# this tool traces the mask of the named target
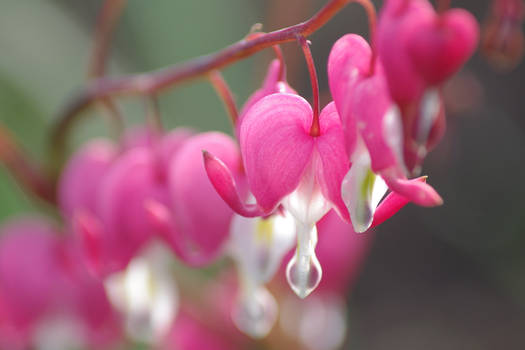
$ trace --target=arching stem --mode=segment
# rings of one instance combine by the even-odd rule
[[[95,102],[110,96],[133,95],[142,95],[160,92],[181,83],[204,75],[215,69],[219,69],[238,61],[266,48],[288,42],[296,41],[298,35],[307,37],[315,32],[323,26],[336,14],[349,3],[357,1],[365,5],[366,9],[372,8],[369,0],[331,0],[311,18],[301,23],[261,35],[252,40],[242,40],[229,46],[218,52],[159,70],[151,72],[112,78],[101,77],[90,82],[65,104],[59,114],[52,133],[50,149],[50,156],[53,163],[59,163],[64,155],[65,138],[69,129],[79,114]]]
[[[222,75],[219,70],[215,70],[209,73],[209,78],[211,83],[215,90],[217,94],[221,99],[230,118],[230,120],[234,128],[238,119],[238,109],[236,104],[234,98],[233,94],[227,83],[224,79]]]
[[[320,135],[320,131],[319,118],[320,111],[319,90],[317,74],[315,66],[309,45],[309,42],[302,36],[298,36],[298,40],[302,48],[304,54],[308,69],[310,77],[312,89],[313,109],[313,118],[310,130],[310,136],[316,137]]]

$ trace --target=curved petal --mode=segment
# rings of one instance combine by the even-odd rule
[[[345,133],[346,149],[349,155],[352,154],[355,146],[356,128],[356,122],[355,117],[352,112],[351,100],[357,83],[362,79],[370,67],[371,49],[365,39],[358,35],[354,34],[347,34],[336,41],[331,50],[328,60],[328,75],[330,90],[340,116]]]
[[[271,214],[263,212],[256,204],[248,204],[243,202],[240,195],[234,178],[231,172],[223,162],[205,150],[203,152],[204,162],[207,174],[212,184],[217,192],[225,202],[229,205],[231,209],[240,215],[247,217],[265,216]]]
[[[311,158],[314,146],[314,140],[309,134],[309,130],[312,120],[312,110],[307,101],[297,95],[282,93],[276,93],[268,96],[260,100],[249,110],[240,126],[240,143],[249,187],[261,208],[266,212],[272,211],[286,195],[292,192],[298,185],[304,170]]]
[[[396,213],[403,207],[410,202],[410,200],[395,192],[390,192],[385,198],[379,205],[374,215],[373,221],[370,227],[374,227],[382,223],[391,217]],[[408,181],[413,182],[425,182],[427,177],[423,175],[422,177],[416,178]]]
[[[425,182],[408,180],[404,177],[393,175],[389,172],[383,172],[381,175],[389,187],[389,188],[418,205],[429,207],[436,206],[443,204],[443,200],[437,192],[430,185]]]
[[[323,196],[333,205],[335,210],[344,220],[349,221],[350,219],[341,195],[341,184],[343,179],[349,168],[349,163],[348,156],[345,150],[343,130],[342,129],[339,116],[334,103],[332,102],[325,107],[321,113],[320,118],[320,126],[321,130],[320,135],[315,140],[315,146],[320,158],[320,162],[317,162],[316,177],[321,189]]]

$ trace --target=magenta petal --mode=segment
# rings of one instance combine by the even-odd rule
[[[348,156],[345,150],[344,140],[344,136],[339,116],[333,102],[325,107],[321,113],[320,120],[321,134],[315,139],[316,145],[316,149],[320,157],[320,162],[316,171],[316,176],[322,191],[324,197],[331,203],[338,214],[346,221],[350,220],[348,212],[341,196],[341,184],[343,179],[349,168]]]
[[[248,204],[243,202],[240,195],[234,178],[231,172],[223,162],[206,151],[203,151],[203,155],[206,171],[210,180],[217,192],[221,197],[230,207],[233,210],[240,215],[247,217],[265,216],[271,213],[265,213],[255,204]]]
[[[392,168],[398,169],[399,172],[403,172],[402,148],[403,144],[403,131],[399,111],[391,100],[383,73],[379,68],[373,77],[362,80],[355,92],[354,99],[354,112],[358,121],[358,130],[366,145],[370,155],[371,163],[371,168],[373,172],[377,173],[385,169]]]
[[[149,239],[153,233],[145,212],[144,204],[146,200],[154,199],[164,203],[168,202],[167,188],[166,184],[160,180],[156,158],[150,148],[137,147],[127,152],[116,161],[102,182],[99,194],[97,210],[97,215],[104,227],[108,250],[104,258],[108,264],[116,266],[107,267],[113,271],[124,267]]]
[[[435,20],[422,23],[414,33],[407,47],[413,62],[415,69],[421,74],[428,84],[435,85],[442,83],[458,70],[465,63],[475,50],[478,41],[479,33],[478,25],[475,18],[468,12],[462,9],[453,9],[447,11],[438,18],[437,14]]]
[[[346,150],[348,154],[352,154],[356,140],[356,121],[352,109],[352,98],[356,85],[364,76],[368,71],[370,66],[371,50],[365,39],[358,35],[352,34],[347,34],[336,41],[330,53],[328,61],[328,74],[330,90],[340,116],[345,133]]]
[[[282,93],[278,93],[263,98],[249,110],[240,126],[240,143],[249,187],[261,208],[266,212],[272,212],[282,199],[297,188],[304,170],[311,160],[315,140],[309,135],[309,130],[312,120],[312,110],[307,101],[297,95]]]
[[[384,3],[377,26],[376,40],[378,53],[384,67],[389,87],[392,97],[402,108],[421,96],[425,87],[425,82],[415,68],[412,61],[407,47],[412,35],[418,31],[421,25],[433,21],[435,17],[435,12],[431,4],[426,0],[421,1],[389,0]]]
[[[381,173],[381,175],[391,190],[394,191],[403,196],[412,202],[421,206],[431,207],[443,204],[443,200],[437,192],[428,184],[426,182],[409,180],[403,177],[392,176],[391,174],[385,173]]]
[[[279,59],[275,59],[269,64],[265,79],[260,89],[256,90],[248,99],[243,106],[240,112],[236,127],[236,135],[239,139],[240,125],[244,117],[249,109],[262,98],[271,94],[281,92],[296,94],[295,90],[290,87],[285,81],[280,81],[279,75],[281,68],[281,63]]]
[[[102,268],[102,257],[104,246],[104,234],[101,223],[87,211],[77,211],[73,217],[73,231],[77,236],[86,265],[92,274],[98,277],[104,277],[104,272]]]
[[[59,206],[63,214],[66,218],[70,218],[73,214],[75,210],[80,209],[94,211],[96,206],[96,197],[99,185],[103,177],[107,172],[117,155],[117,149],[110,141],[101,139],[91,141],[82,147],[68,162],[60,178],[58,185],[58,198]]]
[[[410,200],[396,192],[391,192],[382,200],[375,212],[373,220],[371,227],[378,226],[391,217],[407,204],[411,201]],[[427,177],[425,176],[413,179],[407,181],[412,182],[416,182],[425,183]]]
[[[171,206],[173,210],[173,224],[177,226],[174,233],[184,235],[184,241],[189,242],[193,245],[192,249],[208,257],[208,262],[217,257],[222,250],[223,245],[228,236],[230,222],[233,212],[217,193],[208,178],[202,158],[202,150],[206,149],[222,159],[225,165],[231,169],[235,176],[240,168],[241,161],[238,147],[232,138],[219,132],[210,132],[197,135],[188,140],[173,159],[169,174],[169,183]],[[173,236],[173,240],[180,239],[180,236]]]

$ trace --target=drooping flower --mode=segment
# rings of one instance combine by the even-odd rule
[[[167,168],[171,163],[171,159],[191,133],[186,129],[177,129],[161,137],[150,133],[148,129],[142,129],[126,136],[120,149],[109,142],[90,143],[80,150],[72,159],[64,171],[59,184],[62,212],[67,221],[71,223],[83,246],[88,263],[93,271],[101,277],[106,277],[110,274],[124,269],[133,257],[156,232],[151,224],[145,206],[148,200],[155,200],[167,204]]]
[[[376,209],[387,188],[417,204],[425,206],[439,205],[442,200],[435,190],[423,181],[408,180],[403,154],[403,129],[401,115],[398,107],[391,99],[380,60],[378,60],[372,74],[370,70],[371,50],[367,42],[358,35],[350,34],[342,37],[334,45],[329,56],[328,69],[330,88],[343,125],[346,148],[352,165],[342,182],[342,195],[356,232],[364,232],[371,226]]]
[[[443,105],[440,90],[440,85],[460,68],[474,52],[478,39],[478,26],[473,16],[464,9],[451,9],[438,15],[427,0],[416,1],[388,0],[383,7],[378,25],[376,40],[378,53],[383,65],[390,93],[401,112],[404,132],[404,153],[405,163],[409,171],[418,172],[419,166],[429,150],[435,145],[443,133],[444,125]]]

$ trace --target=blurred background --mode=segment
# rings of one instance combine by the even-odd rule
[[[493,66],[478,52],[462,71],[445,86],[448,126],[444,139],[427,158],[423,171],[445,200],[445,205],[431,210],[410,205],[378,229],[375,240],[360,276],[347,297],[349,325],[344,349],[524,349],[525,342],[525,183],[525,63],[504,71]],[[65,0],[29,1],[1,0],[0,8],[0,121],[12,131],[24,147],[37,159],[44,161],[48,151],[50,131],[59,110],[75,90],[85,82],[95,20],[102,1]],[[253,1],[237,0],[206,1],[160,0],[151,1],[129,0],[115,34],[108,76],[153,70],[218,50],[242,38],[255,23],[262,23],[264,32],[295,24],[311,16],[324,4],[324,0]],[[202,130],[219,130],[231,133],[229,121],[220,101],[207,80],[197,80],[170,90],[159,98],[165,128],[186,125]],[[310,38],[324,103],[329,102],[326,63],[330,48],[337,38],[348,32],[367,34],[367,19],[360,5],[351,4]],[[273,53],[266,50],[223,70],[239,105],[259,86]],[[27,196],[0,166],[0,223],[22,213],[42,211],[58,219],[56,211]],[[296,43],[283,45],[289,83],[308,99],[311,95],[309,78],[301,51]],[[93,107],[75,127],[68,148],[69,153],[90,137],[110,134],[100,112]],[[490,10],[490,0],[453,0],[452,6],[468,8],[482,23]],[[145,114],[143,102],[124,98],[123,103],[127,124],[142,122]]]

